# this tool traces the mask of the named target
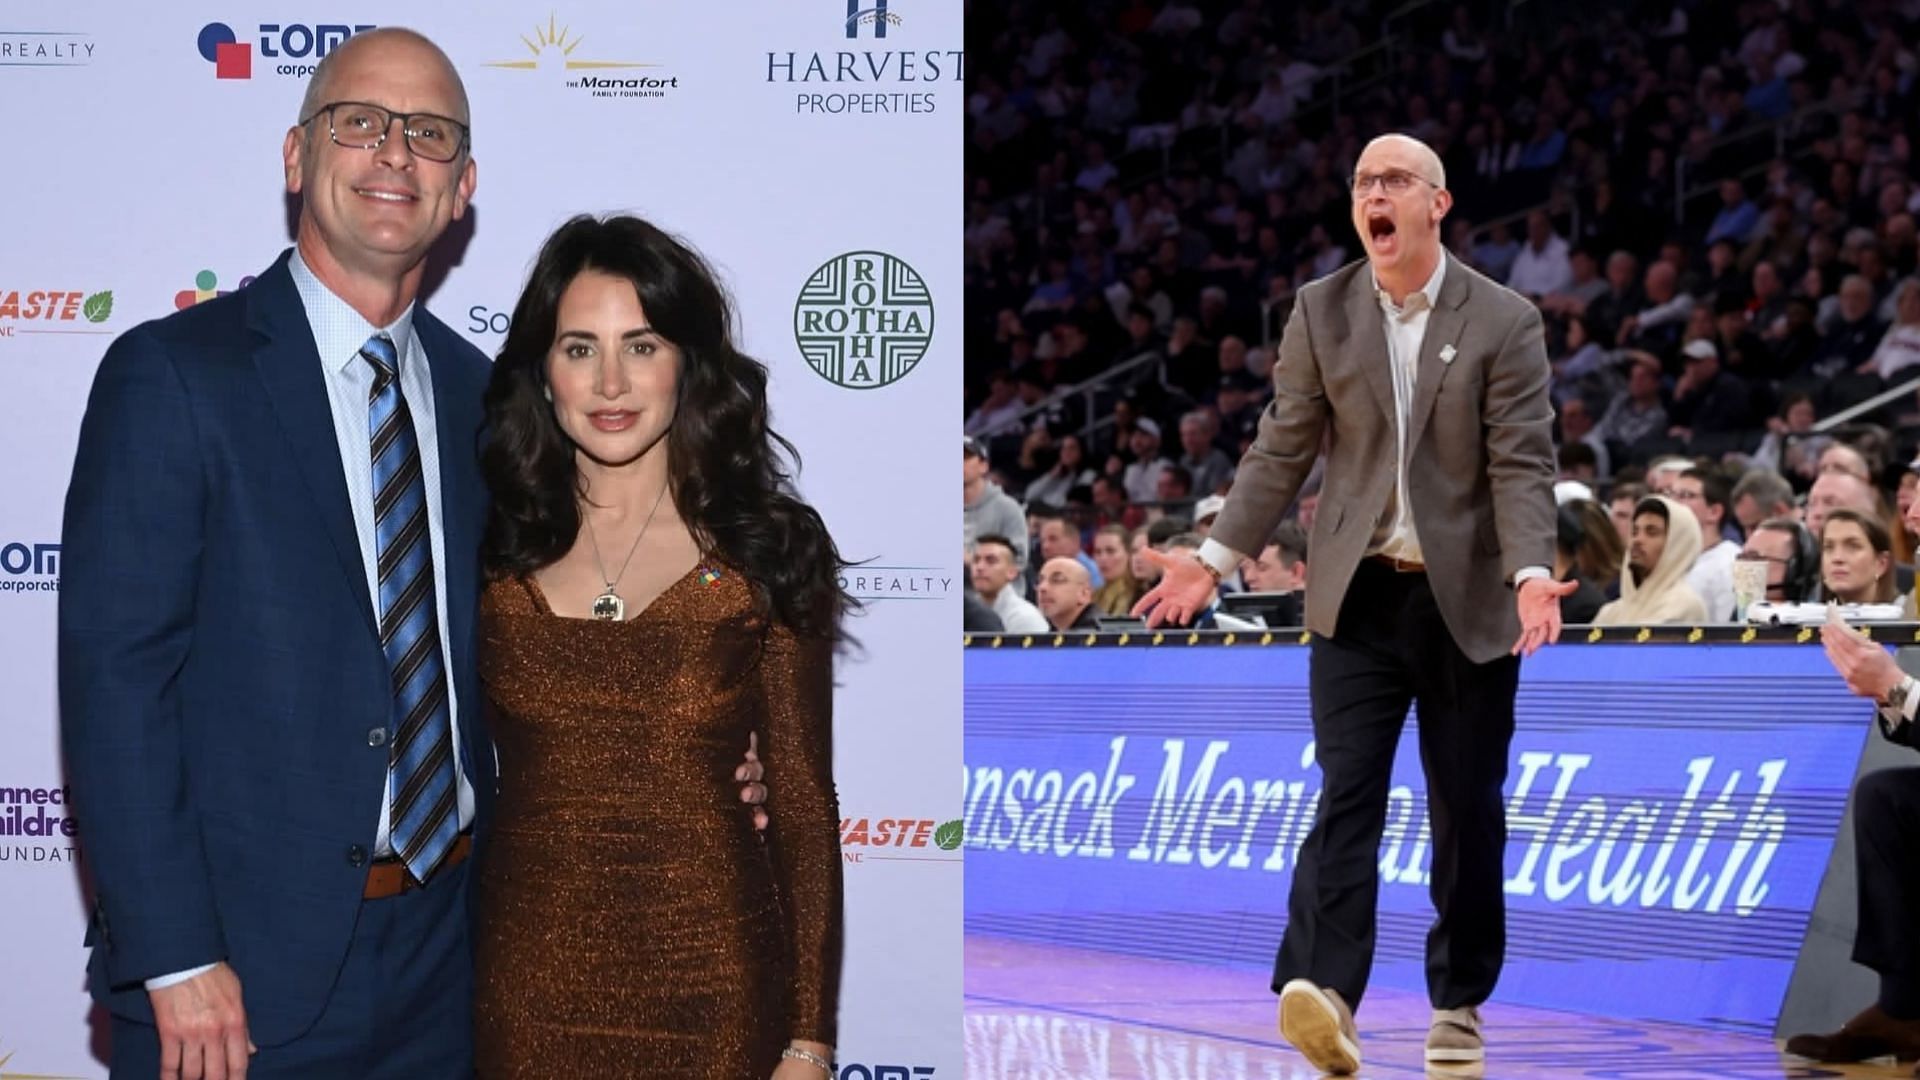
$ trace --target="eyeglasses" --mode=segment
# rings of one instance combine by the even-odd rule
[[[381,106],[359,102],[335,102],[320,107],[301,122],[303,126],[325,113],[329,116],[329,136],[336,145],[350,149],[376,149],[384,144],[396,118],[400,119],[409,150],[423,159],[441,163],[453,161],[469,140],[469,128],[457,120],[429,113],[397,114]]]
[[[1350,179],[1352,194],[1356,199],[1365,197],[1377,183],[1387,195],[1396,196],[1404,194],[1410,190],[1416,182],[1424,183],[1439,189],[1439,184],[1413,173],[1402,170],[1390,170],[1380,173],[1356,173]]]

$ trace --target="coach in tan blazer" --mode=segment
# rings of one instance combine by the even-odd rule
[[[1274,978],[1283,1035],[1326,1073],[1356,1072],[1361,1054],[1350,1011],[1365,991],[1373,951],[1378,845],[1384,824],[1391,765],[1410,704],[1418,703],[1434,845],[1432,894],[1438,911],[1426,962],[1434,1014],[1426,1049],[1429,1061],[1475,1062],[1484,1056],[1477,1006],[1490,996],[1504,957],[1504,784],[1520,658],[1559,635],[1558,597],[1573,587],[1551,581],[1556,526],[1548,374],[1541,316],[1531,303],[1446,255],[1439,227],[1451,204],[1441,163],[1429,147],[1404,135],[1387,135],[1370,142],[1355,166],[1352,214],[1367,257],[1301,289],[1285,331],[1274,373],[1276,392],[1205,547],[1195,557],[1160,556],[1163,580],[1139,605],[1152,622],[1186,622],[1245,554],[1261,550],[1328,440],[1324,485],[1312,536],[1306,619],[1313,636],[1310,679],[1317,761],[1326,782],[1315,825],[1299,854]]]

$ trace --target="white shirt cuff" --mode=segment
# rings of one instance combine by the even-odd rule
[[[1535,565],[1523,567],[1516,571],[1513,578],[1513,587],[1517,589],[1521,584],[1530,579],[1551,577],[1551,572],[1549,568]]]
[[[218,964],[207,964],[195,968],[152,978],[145,980],[144,987],[150,991],[162,989],[182,983],[214,969]]]
[[[1197,554],[1199,559],[1217,571],[1223,578],[1237,571],[1245,557],[1227,546],[1211,538],[1206,538]]]
[[[1878,710],[1883,728],[1883,734],[1891,737],[1915,718],[1916,711],[1920,711],[1920,682],[1916,682],[1909,690],[1904,700],[1897,711],[1882,708]]]

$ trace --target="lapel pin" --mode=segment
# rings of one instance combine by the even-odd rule
[[[1453,344],[1445,344],[1439,352],[1439,358],[1443,363],[1450,364],[1453,360],[1456,354],[1456,350]]]

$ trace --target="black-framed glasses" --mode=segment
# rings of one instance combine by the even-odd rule
[[[384,144],[396,117],[401,120],[409,151],[426,160],[442,163],[453,161],[467,143],[470,133],[468,127],[457,120],[429,113],[397,114],[381,106],[362,102],[341,101],[322,105],[301,122],[302,126],[324,114],[328,115],[330,137],[336,145],[350,149],[376,149]]]
[[[1388,170],[1380,173],[1356,173],[1350,179],[1351,192],[1356,199],[1365,197],[1376,184],[1390,196],[1402,195],[1411,190],[1415,183],[1424,183],[1437,188],[1441,185],[1414,173],[1403,170]]]

